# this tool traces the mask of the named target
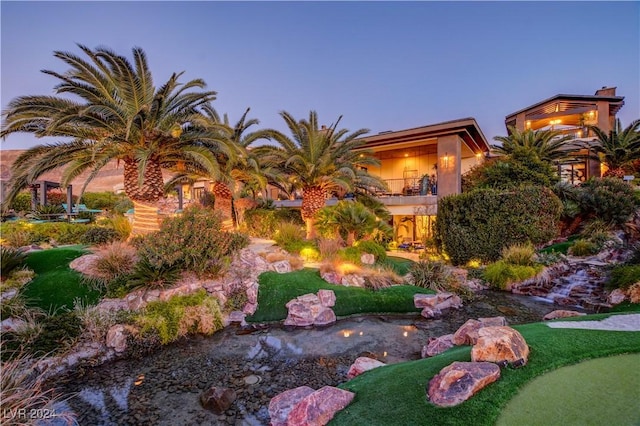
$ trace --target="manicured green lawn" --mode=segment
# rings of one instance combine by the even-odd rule
[[[562,418],[562,425],[637,425],[640,420],[640,354],[636,353],[589,360],[572,366],[563,367],[535,379],[529,383],[510,401],[502,412],[497,422],[497,426],[526,425],[547,425],[556,424]]]
[[[551,245],[540,250],[541,253],[550,253],[554,252],[556,253],[567,254],[569,248],[573,245],[578,236],[575,235],[568,238],[567,241],[562,242]]]
[[[60,309],[73,309],[74,299],[80,299],[89,304],[95,304],[101,296],[99,292],[91,289],[82,284],[81,274],[70,269],[69,264],[72,260],[86,253],[84,246],[70,246],[68,247],[50,249],[31,253],[26,260],[27,266],[35,271],[37,277],[24,287],[24,296],[27,300],[28,305],[40,307],[48,312],[54,312]]]
[[[484,389],[469,400],[455,407],[441,408],[430,404],[426,398],[426,388],[430,379],[444,367],[455,361],[470,361],[470,347],[456,347],[436,357],[415,361],[391,365],[370,371],[340,386],[357,394],[354,400],[346,409],[338,413],[330,424],[339,425],[494,425],[503,409],[521,387],[536,377],[563,366],[577,363],[584,360],[618,354],[640,352],[640,332],[620,332],[573,329],[552,329],[541,323],[513,326],[522,333],[530,348],[529,364],[519,369],[503,368],[500,379]],[[584,317],[579,319],[602,319],[607,314]],[[602,389],[602,397],[607,398],[606,390]],[[564,419],[557,419],[558,423],[565,423]],[[614,419],[610,424],[617,424]]]
[[[394,269],[396,273],[402,276],[406,275],[408,273],[409,269],[414,262],[412,260],[400,257],[388,256],[384,263],[385,264],[390,266]]]
[[[275,272],[267,272],[260,275],[259,280],[258,309],[254,315],[247,318],[247,321],[254,322],[275,321],[284,320],[287,316],[286,303],[295,298],[304,294],[316,293],[321,289],[334,290],[336,297],[336,304],[333,309],[337,316],[344,316],[362,313],[403,313],[420,311],[414,307],[413,297],[414,293],[433,293],[433,291],[413,286],[395,286],[376,291],[355,287],[348,287],[330,284],[323,280],[316,269],[304,269],[304,270],[283,274],[279,274]]]

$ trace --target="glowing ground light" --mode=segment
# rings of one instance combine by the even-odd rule
[[[139,374],[141,375],[138,375],[137,379],[134,383],[135,386],[138,386],[142,384],[144,380],[145,376],[144,374]]]

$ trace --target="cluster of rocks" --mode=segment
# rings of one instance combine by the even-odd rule
[[[324,326],[336,322],[336,316],[334,312],[331,308],[335,305],[336,298],[335,293],[331,290],[319,290],[317,294],[306,294],[298,297],[288,302],[286,306],[288,310],[288,314],[283,325],[300,327],[311,326]]]
[[[575,306],[597,311],[610,308],[621,301],[616,301],[616,296],[612,299],[603,286],[607,279],[607,267],[624,261],[629,255],[628,251],[612,248],[607,248],[596,255],[585,257],[563,256],[561,260],[546,268],[533,278],[519,282],[511,284],[508,289],[515,294],[539,297],[550,301],[561,306]]]
[[[414,305],[422,310],[420,315],[428,319],[439,318],[442,316],[443,311],[450,309],[460,309],[463,305],[461,298],[457,295],[449,292],[439,292],[435,294],[414,294]]]
[[[431,339],[423,349],[422,353],[423,357],[436,355],[456,345],[472,345],[471,362],[455,362],[444,368],[430,380],[427,389],[427,399],[435,405],[447,407],[457,405],[465,401],[489,384],[498,380],[500,376],[500,368],[509,365],[513,367],[522,367],[528,362],[529,348],[521,334],[516,330],[506,325],[505,317],[488,318],[470,319],[453,334]]]

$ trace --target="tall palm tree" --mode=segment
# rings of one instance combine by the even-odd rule
[[[0,137],[19,132],[33,133],[38,137],[67,137],[67,141],[37,146],[28,150],[18,157],[13,166],[8,199],[13,199],[20,191],[46,172],[63,166],[62,185],[66,186],[82,172],[90,172],[84,187],[112,160],[123,161],[124,191],[135,206],[133,235],[142,234],[158,229],[157,201],[164,195],[163,169],[174,170],[215,177],[219,176],[220,170],[215,153],[228,151],[219,135],[194,124],[201,115],[201,108],[214,100],[216,95],[214,91],[192,90],[205,88],[205,82],[199,78],[180,84],[181,73],[174,73],[161,87],[155,88],[144,51],[137,47],[132,48],[133,64],[127,59],[106,48],[91,49],[82,45],[78,45],[87,58],[67,52],[56,51],[54,55],[71,67],[64,75],[53,71],[42,71],[60,80],[55,87],[57,96],[25,96],[14,99],[3,113],[4,119]]]
[[[536,155],[540,160],[551,163],[567,159],[573,147],[567,145],[567,141],[572,138],[569,136],[562,136],[561,132],[554,130],[542,130],[534,131],[530,129],[521,131],[512,126],[509,126],[509,136],[497,136],[493,139],[503,144],[499,145],[492,144],[491,147],[496,153],[507,155],[513,154],[519,151],[528,151]]]
[[[284,174],[294,177],[301,185],[303,194],[301,210],[302,219],[306,222],[307,239],[315,237],[315,215],[324,206],[327,194],[334,190],[352,191],[357,188],[364,190],[383,189],[387,186],[380,178],[369,174],[362,166],[380,164],[369,150],[364,149],[365,141],[358,138],[367,133],[368,129],[361,129],[349,134],[349,130],[337,128],[342,116],[335,123],[327,128],[318,126],[317,112],[310,111],[308,119],[295,120],[291,114],[283,110],[280,114],[284,120],[292,136],[290,137],[276,130],[272,130],[273,138],[279,146],[269,148],[266,158]]]
[[[246,118],[251,108],[247,108],[235,125],[231,126],[227,115],[221,120],[216,110],[209,106],[205,110],[206,121],[204,125],[214,130],[221,125],[228,129],[229,135],[229,142],[237,154],[235,157],[229,157],[219,154],[219,160],[224,170],[212,184],[212,191],[215,197],[214,209],[221,211],[224,220],[228,228],[233,225],[233,190],[236,182],[253,185],[255,187],[263,189],[267,187],[267,180],[270,173],[258,156],[251,149],[251,145],[260,139],[268,140],[272,134],[270,130],[265,129],[247,132],[249,128],[259,124],[259,120],[254,118],[250,119]]]
[[[625,174],[633,172],[633,161],[640,159],[640,120],[633,121],[630,125],[623,129],[620,120],[617,118],[614,128],[607,134],[598,127],[594,126],[589,126],[589,128],[595,135],[597,139],[594,144],[590,146],[595,158],[599,160],[606,165],[608,169],[604,174],[605,177],[617,177],[622,178]]]

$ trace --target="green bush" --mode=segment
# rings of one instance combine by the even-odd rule
[[[292,253],[298,253],[300,250],[300,245],[305,242],[305,232],[301,225],[291,222],[279,222],[278,228],[274,234],[273,237],[277,244],[286,250]]]
[[[0,274],[3,280],[7,278],[11,272],[23,266],[27,256],[22,250],[14,248],[8,247],[0,246]]]
[[[20,192],[9,205],[9,208],[19,213],[21,212],[24,213],[31,211],[31,192]]]
[[[596,254],[599,250],[597,244],[591,241],[583,239],[580,239],[575,241],[573,245],[569,248],[568,253],[575,256],[586,256]]]
[[[431,289],[435,291],[441,291],[449,289],[451,284],[451,275],[444,262],[436,261],[421,260],[412,264],[409,269],[409,272],[413,278],[414,285],[419,287]]]
[[[627,222],[638,207],[634,194],[634,190],[631,185],[619,179],[613,178],[592,178],[582,184],[580,200],[581,209],[587,214],[597,218],[607,223],[620,226]]]
[[[614,267],[611,271],[610,276],[606,286],[609,290],[620,288],[625,289],[638,282],[640,282],[640,265],[621,265]]]
[[[97,245],[109,243],[118,240],[121,236],[117,231],[111,228],[101,227],[89,227],[82,237],[81,242],[88,245]]]
[[[131,288],[138,288],[142,287],[151,288],[164,288],[172,285],[180,278],[180,269],[178,265],[164,262],[161,259],[156,263],[143,256],[136,264],[132,274],[128,278],[128,286]]]
[[[541,244],[554,238],[557,234],[562,204],[549,188],[529,186],[510,191],[481,190],[445,197],[439,201],[435,230],[435,241],[439,249],[447,253],[454,265],[464,264],[473,259],[478,259],[484,262],[494,261],[500,258],[502,249],[508,245],[529,242],[533,244]]]
[[[121,194],[116,194],[112,192],[86,192],[82,195],[81,202],[89,209],[97,209],[113,211],[117,209],[115,208],[124,201],[128,201],[127,195]]]
[[[354,246],[350,247],[343,248],[338,251],[338,257],[340,260],[358,265],[361,264],[361,258],[362,252],[359,247]]]
[[[363,253],[367,253],[375,255],[376,262],[384,262],[387,256],[385,248],[381,245],[373,241],[367,240],[363,240],[365,241],[360,241],[356,243],[358,249]]]
[[[275,233],[280,227],[280,222],[293,223],[299,226],[305,226],[301,218],[300,211],[286,208],[276,209],[257,208],[248,210],[244,214],[244,226],[249,235],[262,238],[274,238]]]
[[[528,266],[511,264],[501,260],[487,266],[484,271],[483,276],[484,280],[488,282],[493,287],[502,290],[507,289],[509,284],[525,280],[533,277],[543,269],[542,265]]]
[[[181,215],[165,219],[162,224],[160,231],[149,234],[136,240],[140,261],[144,261],[158,271],[170,270],[174,267],[181,270],[194,272],[201,276],[214,276],[220,273],[230,262],[230,256],[242,248],[247,246],[249,242],[248,238],[242,234],[223,231],[219,214],[201,206],[194,204],[185,210]]]
[[[195,293],[182,296],[175,296],[167,301],[157,301],[149,303],[143,313],[136,318],[136,322],[141,328],[141,335],[157,333],[162,344],[166,344],[190,333],[212,334],[223,327],[220,309],[216,299],[207,295],[206,290],[200,290]]]

